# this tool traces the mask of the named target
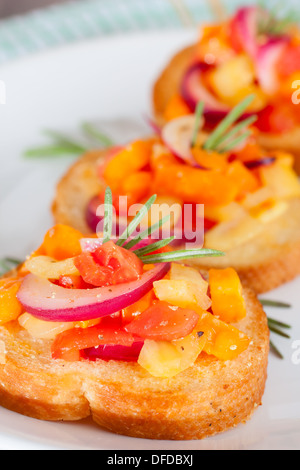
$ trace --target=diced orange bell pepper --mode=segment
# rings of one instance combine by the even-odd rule
[[[230,323],[235,323],[242,319],[246,316],[246,308],[245,301],[243,297],[242,287],[240,279],[236,271],[232,268],[228,268],[226,269],[211,269],[209,272],[209,281],[212,303],[212,308],[213,314],[221,320]]]
[[[177,118],[180,117],[191,114],[191,110],[190,109],[180,95],[181,94],[176,94],[171,97],[171,98],[168,103],[164,113],[164,118],[167,122]]]
[[[18,318],[21,314],[23,310],[22,306],[18,300],[16,296],[21,284],[20,280],[13,278],[8,278],[0,280],[0,325],[7,323],[14,320]]]
[[[206,338],[206,342],[203,350],[206,354],[214,356],[221,360],[225,361],[234,359],[247,349],[250,343],[250,338],[246,335],[236,328],[214,317],[211,313],[203,312],[200,316],[199,322],[197,326],[200,329],[199,334],[203,332]]]
[[[71,227],[61,224],[57,224],[46,233],[43,243],[37,252],[53,258],[59,261],[74,257],[79,255],[82,251],[80,241],[83,237],[81,232]]]
[[[234,152],[234,154],[240,161],[245,162],[253,161],[258,160],[263,157],[262,156],[262,151],[255,138],[251,139],[249,139],[249,140],[245,146],[239,150]]]
[[[136,317],[149,308],[153,302],[154,298],[155,300],[155,295],[153,289],[136,302],[128,307],[124,309],[121,311],[122,317],[122,325],[126,325],[133,321]]]
[[[159,167],[155,173],[155,178],[154,182],[155,190],[160,194],[166,194],[177,197],[188,203],[193,203],[217,205],[225,205],[235,200],[240,189],[239,181],[233,182],[230,178],[226,178],[222,172],[216,171],[211,171],[193,168],[183,164],[175,164],[171,165]]]
[[[238,161],[233,161],[228,167],[226,174],[229,182],[231,181],[234,186],[238,188],[238,192],[236,197],[238,201],[249,193],[256,191],[261,185],[259,180],[256,176],[255,173],[248,169],[242,162]]]
[[[151,156],[150,162],[150,166],[153,171],[160,168],[166,167],[170,165],[177,164],[178,160],[174,155],[167,151],[168,150],[164,148],[162,152],[156,152],[154,151]]]
[[[139,140],[132,143],[118,153],[110,160],[108,162],[104,169],[103,174],[105,180],[113,192],[119,193],[124,179],[133,173],[144,169],[149,164],[152,152],[153,144],[153,140]]]
[[[148,171],[138,171],[133,173],[126,178],[123,183],[123,189],[122,193],[128,196],[132,204],[140,201],[144,198],[151,192],[152,174]]]
[[[192,154],[198,164],[206,169],[217,170],[221,171],[226,169],[228,165],[227,155],[221,154],[217,152],[212,151],[210,152],[203,149],[199,147],[194,147],[192,150]]]

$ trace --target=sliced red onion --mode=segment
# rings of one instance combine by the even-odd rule
[[[257,160],[255,160],[244,162],[244,165],[249,169],[254,169],[258,168],[262,166],[266,166],[270,165],[276,161],[276,158],[274,157],[267,157]]]
[[[188,69],[183,78],[181,85],[181,93],[182,97],[192,111],[190,112],[195,112],[198,103],[202,100],[205,104],[205,114],[215,113],[219,114],[219,119],[225,116],[230,110],[230,108],[219,101],[208,91],[203,82],[202,77],[203,72],[205,72],[214,67],[203,62],[199,62],[194,64]]]
[[[265,93],[269,94],[273,94],[278,89],[279,83],[277,68],[280,58],[289,39],[282,36],[283,37],[273,38],[269,39],[268,42],[259,47],[257,54],[256,62],[257,76],[260,86]]]
[[[197,166],[198,165],[193,156],[191,152],[191,147],[193,132],[195,125],[196,118],[194,114],[189,115],[177,118],[169,122],[163,127],[161,136],[163,141],[165,145],[176,157],[193,166]]]
[[[156,134],[160,136],[161,136],[161,129],[155,121],[150,117],[146,115],[144,118],[146,122],[154,132]]]
[[[85,216],[87,225],[93,233],[97,233],[102,231],[99,225],[104,219],[104,215],[97,215],[98,207],[104,204],[103,199],[98,196],[94,196],[88,204]],[[127,226],[127,220],[123,217],[115,215],[115,219],[116,219],[113,225],[113,233],[115,236],[120,235],[124,231]]]
[[[86,223],[93,233],[96,233],[98,224],[100,223],[103,218],[96,215],[98,206],[104,203],[103,202],[99,196],[94,196],[88,204],[85,215]]]
[[[101,345],[96,347],[85,349],[83,353],[85,358],[94,361],[98,359],[107,360],[105,361],[113,360],[127,362],[136,362],[138,358],[144,343],[143,341],[135,341],[132,346],[108,345]]]
[[[258,24],[259,18],[265,14],[261,8],[254,6],[249,7],[243,7],[238,10],[232,22],[231,26],[234,32],[234,34],[238,36],[239,42],[245,51],[253,58],[257,57],[256,56],[258,45],[257,37],[258,31]]]
[[[85,321],[113,314],[131,305],[149,292],[153,286],[153,282],[161,279],[169,271],[169,263],[164,263],[156,266],[151,270],[143,274],[139,280],[114,286],[110,286],[91,289],[68,289],[55,285],[49,281],[30,274],[24,278],[17,296],[26,311],[37,318],[48,321],[61,322]]]

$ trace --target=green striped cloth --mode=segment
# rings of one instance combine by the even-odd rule
[[[180,28],[187,25],[173,3],[180,4],[179,0],[78,0],[68,2],[62,5],[49,7],[23,15],[0,21],[0,64],[33,53],[42,51],[48,48],[53,47],[87,38],[139,31],[144,31]],[[207,0],[183,0],[181,4],[184,4],[191,17],[196,23],[213,17]],[[242,0],[222,0],[227,10],[231,11],[239,5],[249,3]],[[272,0],[267,5],[273,4]],[[297,5],[298,0],[294,0]]]

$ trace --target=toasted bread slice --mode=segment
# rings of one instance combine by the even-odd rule
[[[214,267],[219,268],[231,266],[236,269],[244,283],[254,290],[259,294],[269,291],[293,279],[300,274],[300,199],[290,200],[288,209],[280,216],[266,224],[264,230],[251,239],[226,251],[226,256],[219,258],[207,258],[195,260],[190,263],[201,268]],[[85,213],[86,207],[91,198],[105,188],[104,182],[97,173],[97,164],[107,156],[105,151],[88,153],[71,167],[65,176],[58,184],[53,208],[54,222],[70,225],[86,234],[90,232],[85,220]],[[222,250],[223,236],[221,233],[219,243],[207,247]]]
[[[73,421],[91,416],[98,425],[115,433],[142,438],[183,440],[204,438],[234,427],[250,418],[255,409],[261,404],[266,382],[269,347],[269,333],[266,316],[260,303],[252,291],[246,288],[244,292],[247,309],[247,317],[235,325],[252,339],[250,347],[234,360],[224,362],[202,353],[194,365],[185,371],[170,379],[160,379],[153,377],[136,363],[128,363],[99,360],[95,362],[83,361],[70,363],[60,360],[52,360],[50,352],[51,341],[34,339],[15,321],[0,327],[0,405],[14,411],[40,420],[61,421]]]
[[[52,205],[52,211],[56,222],[72,226],[85,234],[89,234],[90,230],[85,220],[85,214],[86,208],[92,197],[98,194],[105,186],[104,182],[100,179],[97,171],[98,165],[107,155],[107,151],[102,150],[98,151],[93,151],[86,154],[72,165],[66,174],[58,184],[55,199]]]
[[[175,93],[179,93],[180,85],[186,71],[193,62],[195,55],[195,46],[189,46],[178,52],[169,62],[155,83],[153,89],[152,99],[153,105],[153,113],[158,124],[162,126],[165,122],[164,117],[164,112],[169,101]],[[295,157],[295,168],[298,174],[300,174],[300,150],[299,146],[300,132],[300,126],[293,130],[282,134],[275,134],[259,133],[257,137],[260,145],[267,150],[271,151],[278,150],[286,151],[292,153]]]

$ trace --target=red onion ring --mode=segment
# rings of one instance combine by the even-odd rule
[[[46,280],[31,274],[25,277],[17,295],[18,299],[26,311],[37,318],[48,321],[60,322],[85,321],[110,315],[133,304],[151,290],[154,282],[163,278],[169,269],[169,263],[163,263],[156,266],[151,270],[143,274],[139,280],[114,286],[103,287],[92,289],[65,289]]]
[[[113,360],[127,362],[136,362],[138,359],[141,350],[143,346],[144,342],[142,341],[135,341],[132,346],[110,345],[99,345],[101,346],[85,349],[83,352],[84,358],[95,362],[98,358],[106,361]]]
[[[286,45],[289,41],[289,37],[282,36],[281,37],[268,39],[268,42],[259,47],[258,52],[257,50],[256,65],[257,75],[258,81],[263,91],[270,94],[276,92],[278,85],[278,74],[276,70],[277,65]]]

